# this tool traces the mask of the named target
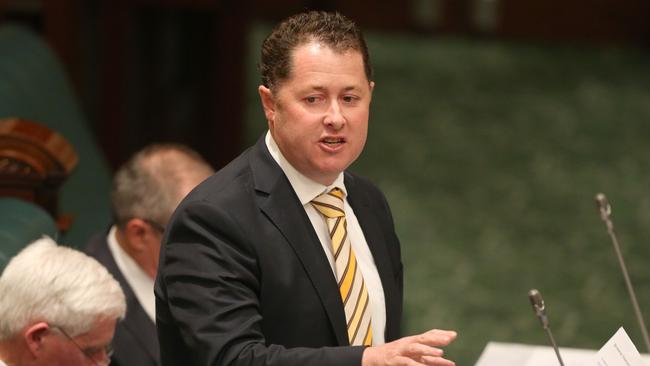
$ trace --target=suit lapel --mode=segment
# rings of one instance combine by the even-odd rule
[[[158,364],[159,346],[157,342],[157,334],[155,326],[139,303],[136,298],[131,297],[127,299],[128,315],[127,313],[128,320],[122,323],[125,329],[132,334],[134,339],[144,348],[149,356]]]
[[[399,314],[399,304],[396,304],[395,299],[400,299],[399,290],[396,285],[395,276],[391,263],[384,231],[377,220],[377,213],[372,210],[372,202],[365,191],[356,183],[355,179],[348,174],[345,175],[345,184],[348,191],[348,201],[353,209],[373,257],[382,285],[384,292],[386,311],[386,333],[390,335],[395,317]]]
[[[101,245],[97,251],[97,258],[117,280],[124,292],[127,305],[127,312],[125,320],[118,323],[118,327],[122,327],[126,331],[130,333],[153,360],[158,364],[159,346],[157,340],[157,334],[155,325],[149,318],[137,299],[135,294],[122,273],[119,269],[109,249],[104,235]]]
[[[251,165],[255,179],[255,185],[258,192],[258,204],[261,210],[277,228],[294,250],[318,295],[329,318],[339,345],[349,345],[347,333],[345,316],[336,282],[319,240],[305,212],[288,180],[268,152],[263,137],[256,145],[251,158]]]

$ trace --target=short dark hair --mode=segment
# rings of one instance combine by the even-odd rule
[[[166,224],[179,201],[184,197],[179,196],[186,181],[200,181],[213,173],[212,167],[195,151],[185,145],[173,143],[155,143],[145,147],[134,155],[118,169],[114,176],[111,197],[114,222],[121,228],[132,218],[149,219],[161,225]]]
[[[311,41],[322,43],[337,52],[344,52],[351,49],[360,52],[362,56],[366,78],[370,81],[372,77],[372,72],[367,45],[361,31],[353,21],[340,14],[321,11],[309,11],[292,16],[281,22],[262,43],[260,64],[261,80],[263,85],[272,89],[290,76],[292,52],[298,47]]]

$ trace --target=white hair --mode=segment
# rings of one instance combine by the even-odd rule
[[[0,277],[0,340],[10,338],[17,334],[26,326],[34,322],[43,321],[51,325],[63,328],[73,337],[89,331],[98,319],[123,319],[126,311],[125,297],[119,284],[105,268],[96,260],[77,250],[64,246],[60,246],[49,237],[43,237],[27,246],[10,261]]]

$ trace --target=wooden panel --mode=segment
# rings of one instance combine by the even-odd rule
[[[574,0],[558,2],[552,2],[541,0],[501,0],[499,18],[498,34],[511,37],[532,39],[559,40],[580,40],[609,42],[614,41],[625,41],[642,42],[650,40],[650,2],[643,0]]]
[[[102,0],[99,9],[99,44],[100,74],[98,119],[101,143],[113,167],[118,166],[134,152],[150,142],[169,141],[187,144],[195,149],[217,168],[222,166],[241,151],[244,93],[244,60],[249,14],[244,2],[198,1]]]
[[[0,196],[9,196],[31,201],[41,206],[54,217],[58,217],[58,194],[59,188],[63,182],[70,174],[78,162],[78,157],[73,147],[59,134],[39,124],[21,119],[0,119]]]

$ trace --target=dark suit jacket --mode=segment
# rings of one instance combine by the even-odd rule
[[[155,287],[158,331],[163,365],[280,365],[284,366],[301,365],[360,366],[363,347],[349,347],[344,311],[335,278],[318,238],[304,210],[285,175],[270,155],[262,138],[258,143],[195,189],[180,205],[167,228]],[[402,268],[399,245],[388,206],[381,192],[366,180],[345,172],[348,201],[354,210],[374,258],[383,285],[386,301],[386,340],[398,339],[402,309]]]
[[[123,290],[126,298],[127,310],[125,319],[117,323],[113,342],[114,354],[111,360],[111,365],[124,366],[159,366],[159,347],[155,325],[148,316],[138,301],[133,291],[120,271],[108,247],[106,232],[94,237],[86,248],[86,252],[103,264],[119,283]]]

